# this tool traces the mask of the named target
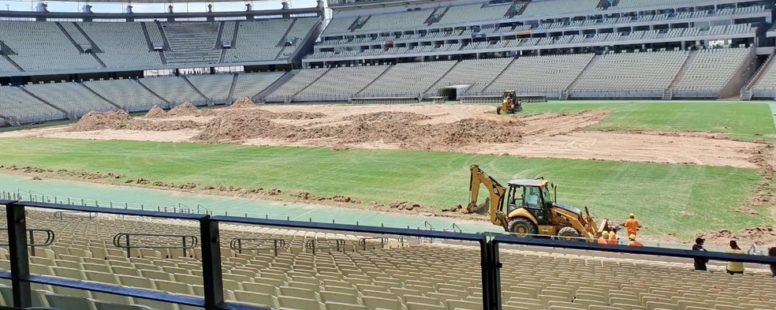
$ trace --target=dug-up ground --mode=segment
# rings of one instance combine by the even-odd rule
[[[768,147],[764,144],[729,140],[722,134],[687,132],[604,132],[590,129],[608,115],[607,111],[586,111],[574,113],[549,113],[526,116],[496,116],[491,105],[268,105],[257,106],[244,97],[226,108],[199,109],[187,102],[167,112],[155,106],[143,117],[133,117],[123,111],[102,113],[94,112],[85,115],[77,124],[3,133],[0,137],[29,136],[60,138],[173,142],[224,143],[251,145],[321,146],[339,149],[354,148],[426,150],[521,156],[540,158],[556,158],[690,164],[747,168],[762,168],[762,158],[756,157]]]

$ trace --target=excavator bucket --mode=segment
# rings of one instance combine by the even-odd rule
[[[469,214],[472,213],[483,214],[487,214],[488,210],[489,202],[490,198],[488,196],[482,204],[473,204],[473,203],[468,205],[465,213]]]

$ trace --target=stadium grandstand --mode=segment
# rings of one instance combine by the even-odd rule
[[[369,233],[365,226],[362,232],[342,230],[351,226],[319,225],[287,221],[265,221],[263,226],[224,217],[219,228],[223,295],[224,300],[240,305],[296,309],[483,309],[483,273],[477,267],[482,260],[480,245],[468,234],[395,230],[399,235]],[[179,297],[205,297],[205,252],[195,215],[182,210],[180,214],[131,211],[99,211],[95,208],[28,202],[26,221],[34,237],[27,267],[31,275],[134,289],[134,298],[101,290],[32,283],[29,305],[59,309],[198,309],[194,306],[164,302]],[[621,254],[602,254],[581,250],[515,245],[504,240],[499,255],[502,263],[500,285],[501,309],[600,310],[625,309],[770,309],[776,306],[776,291],[770,278],[756,269],[746,276],[732,277],[722,272],[700,273],[691,270],[692,264],[680,259]],[[0,285],[0,300],[7,305],[14,304],[9,281]],[[0,270],[12,270],[10,253],[4,249],[0,253]],[[14,209],[23,205],[4,202]],[[149,295],[138,294],[144,291],[157,291]],[[531,266],[533,272],[525,273],[526,266]],[[709,266],[714,271],[722,266]]]
[[[307,6],[254,10],[248,2],[244,11],[174,12],[172,4],[166,12],[52,12],[42,3],[37,11],[0,11],[0,127],[78,119],[92,111],[146,112],[157,106],[167,110],[188,103],[201,107],[232,104],[240,96],[262,103],[330,103],[451,101],[500,98],[505,91],[550,99],[776,99],[775,0],[330,0]],[[313,222],[313,217],[276,219],[218,215],[204,209],[118,206],[74,201],[2,191],[0,201],[0,305],[18,309],[103,310],[281,309],[320,310],[394,309],[403,310],[757,310],[776,309],[776,287],[769,267],[774,257],[654,247],[635,247],[489,233],[467,233],[452,225],[441,230],[426,226],[400,228]],[[164,182],[139,178],[122,179],[101,165],[97,177],[144,186]],[[289,116],[263,108],[258,113],[286,116],[278,124],[301,120],[315,127],[325,122],[300,113]],[[223,131],[253,126],[239,117],[269,120],[226,108],[237,125]],[[233,146],[212,156],[271,157],[240,152],[244,146]],[[746,263],[746,274],[732,276],[725,272],[729,261]],[[281,190],[237,188],[227,184],[231,196]],[[693,259],[710,259],[708,272],[694,271]],[[724,179],[735,174],[723,164],[710,173]],[[427,148],[417,153],[442,153],[460,158],[476,156]],[[178,155],[205,144],[175,143]],[[347,118],[363,118],[353,132],[368,127],[372,119],[355,113]],[[165,186],[189,189],[184,176]],[[179,160],[185,166],[187,159],[148,157],[147,161]],[[671,167],[694,167],[692,163],[672,160]],[[756,169],[745,166],[746,178],[755,179]],[[139,0],[166,6],[167,0]],[[465,128],[450,135],[469,135]],[[78,174],[78,168],[57,172]],[[713,133],[714,145],[724,140]],[[378,164],[392,169],[389,159]],[[212,127],[224,121],[213,117]],[[213,167],[207,173],[222,174]]]
[[[620,1],[572,0],[518,1],[457,1],[395,3],[378,1],[318,3],[318,7],[238,12],[168,13],[98,13],[4,12],[0,26],[0,82],[5,92],[24,93],[20,96],[3,96],[0,117],[6,125],[76,118],[92,109],[101,111],[120,108],[139,113],[155,105],[168,108],[187,101],[200,105],[225,104],[243,94],[261,102],[305,102],[395,99],[418,100],[457,100],[472,97],[497,96],[506,89],[558,99],[617,98],[673,99],[678,98],[719,98],[766,99],[775,97],[771,71],[775,32],[771,30],[774,2],[745,0],[690,1],[624,0]],[[59,95],[90,98],[78,103],[56,100]],[[326,5],[333,9],[332,18],[323,18]],[[240,80],[258,80],[259,84],[248,87]]]

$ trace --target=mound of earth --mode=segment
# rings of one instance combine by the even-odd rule
[[[273,122],[268,119],[266,114],[260,110],[246,113],[242,112],[224,113],[208,122],[205,126],[204,130],[193,139],[208,142],[234,142],[256,137],[275,138],[295,139],[297,134],[301,133],[299,128],[294,126],[278,124]]]
[[[709,243],[720,246],[726,246],[730,240],[739,239],[747,240],[749,242],[753,242],[763,244],[772,244],[776,243],[776,232],[772,226],[765,225],[757,227],[745,229],[737,233],[732,232],[729,230],[723,230],[707,233],[700,235],[702,237]]]
[[[198,116],[200,115],[200,111],[192,103],[187,101],[188,102],[186,102],[171,109],[168,113],[169,115],[174,116]]]
[[[167,112],[165,111],[157,105],[155,105],[146,113],[145,117],[148,118],[162,118],[167,117]]]
[[[131,117],[125,110],[120,110],[113,112],[100,112],[92,111],[82,116],[78,122],[70,127],[68,131],[92,131],[96,130],[122,128],[127,125],[131,119]]]
[[[98,112],[92,111],[83,116],[79,121],[68,129],[70,131],[93,131],[110,129],[117,130],[123,129],[127,130],[146,131],[169,131],[201,127],[199,123],[189,120],[161,121],[142,120],[134,119],[125,111],[120,110],[113,112]]]
[[[240,109],[247,108],[255,107],[256,105],[250,98],[245,96],[241,96],[236,99],[228,108],[236,109]]]
[[[348,144],[374,142],[396,144],[403,148],[418,149],[434,149],[447,150],[462,145],[477,143],[509,143],[521,141],[520,123],[513,119],[501,121],[491,121],[476,119],[465,119],[450,123],[428,124],[417,124],[417,121],[429,119],[428,116],[412,113],[383,112],[357,115],[345,119],[351,121],[345,124],[307,128],[273,122],[270,118],[277,118],[277,113],[266,113],[266,111],[259,110],[251,113],[226,113],[210,121],[202,132],[195,139],[208,142],[237,142],[253,138],[265,138],[285,140],[291,142],[310,139],[322,139],[333,140],[340,144]]]

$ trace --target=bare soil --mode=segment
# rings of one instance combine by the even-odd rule
[[[591,111],[572,113],[550,113],[528,116],[497,116],[489,105],[255,105],[247,98],[239,98],[229,108],[201,110],[187,102],[167,112],[155,108],[147,117],[133,118],[124,112],[88,113],[76,125],[0,133],[0,137],[27,136],[113,140],[118,139],[130,140],[268,145],[317,146],[339,149],[355,148],[432,150],[547,158],[558,158],[688,164],[764,169],[768,156],[759,155],[768,144],[735,141],[717,133],[673,132],[609,132],[588,130],[608,115],[606,111]]]

